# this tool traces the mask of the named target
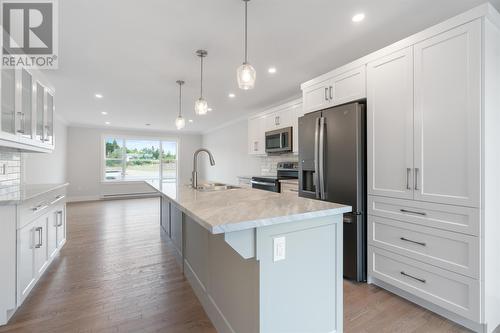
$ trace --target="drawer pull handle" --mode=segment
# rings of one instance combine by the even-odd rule
[[[38,236],[38,242],[35,246],[35,248],[41,248],[43,245],[43,229],[42,227],[38,227],[34,230],[37,232]]]
[[[401,271],[400,274],[406,277],[413,279],[422,283],[426,283],[426,280],[424,279],[418,278],[408,274],[403,271]]]
[[[54,200],[50,202],[50,205],[52,205],[56,203],[66,197],[63,195],[59,195],[57,196],[56,196]]]
[[[419,215],[424,216],[428,215],[426,213],[422,212],[413,211],[404,209],[400,209],[401,212],[406,213]]]
[[[41,204],[31,209],[34,210],[32,211],[37,212],[43,210],[49,206],[45,204]]]
[[[400,237],[400,240],[412,243],[423,246],[426,246],[426,243],[422,242],[415,241],[408,239],[404,237]]]

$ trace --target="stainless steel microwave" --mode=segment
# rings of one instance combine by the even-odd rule
[[[271,131],[265,133],[265,151],[268,153],[280,153],[291,152],[293,151],[292,142],[292,127],[288,127],[280,129]]]

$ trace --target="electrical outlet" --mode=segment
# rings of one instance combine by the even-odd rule
[[[280,237],[273,238],[273,250],[274,248],[273,261],[275,262],[283,260],[285,260],[286,256],[286,240],[284,236]]]

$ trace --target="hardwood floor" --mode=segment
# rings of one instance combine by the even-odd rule
[[[22,306],[7,325],[0,328],[0,332],[192,332],[216,332],[181,271],[173,255],[173,250],[162,237],[159,228],[159,199],[137,199],[69,204],[67,216],[68,230],[68,242]],[[468,332],[465,329],[449,321],[375,286],[344,282],[344,332]]]

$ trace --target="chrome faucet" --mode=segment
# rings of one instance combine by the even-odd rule
[[[194,154],[193,164],[192,181],[192,187],[195,189],[199,188],[198,187],[197,170],[197,158],[200,152],[206,152],[209,156],[209,158],[211,166],[215,166],[215,161],[212,154],[209,150],[204,148],[199,148],[201,149],[196,150]]]

